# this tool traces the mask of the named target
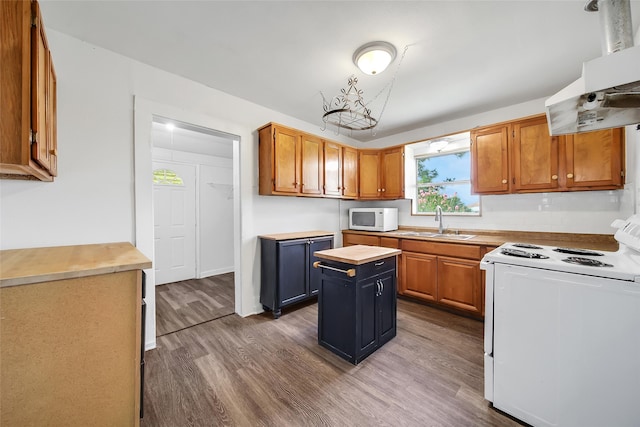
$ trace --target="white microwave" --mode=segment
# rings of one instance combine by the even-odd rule
[[[388,231],[397,230],[398,226],[398,212],[397,208],[351,208],[349,211],[349,228],[353,230],[376,231]]]

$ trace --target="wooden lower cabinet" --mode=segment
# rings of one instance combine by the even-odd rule
[[[402,279],[400,283],[400,294],[418,298],[429,301],[438,301],[437,290],[437,257],[432,255],[408,252],[404,252],[401,256],[402,260]]]
[[[480,316],[482,312],[482,287],[481,276],[479,266],[479,261],[461,259],[446,257],[438,257],[437,264],[437,287],[438,291],[437,298],[438,303],[469,312]]]

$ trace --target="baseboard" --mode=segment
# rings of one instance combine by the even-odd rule
[[[198,278],[204,278],[217,275],[233,272],[235,267],[231,266],[229,267],[225,267],[217,269],[210,270],[204,271],[201,272]]]

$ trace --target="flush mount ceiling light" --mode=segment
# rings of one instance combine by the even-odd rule
[[[384,71],[395,58],[397,53],[395,47],[390,43],[382,41],[374,41],[366,44],[357,49],[353,56],[353,61],[358,68],[364,73],[370,75],[375,75]]]

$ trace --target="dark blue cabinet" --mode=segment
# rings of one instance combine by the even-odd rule
[[[276,320],[280,315],[283,307],[315,297],[318,293],[321,277],[321,272],[311,266],[316,259],[313,252],[333,248],[333,236],[319,236],[321,237],[303,238],[284,240],[261,238],[261,282],[260,301],[265,311],[272,311]]]
[[[328,268],[322,268],[321,284],[319,293],[318,316],[318,343],[336,354],[356,365],[395,336],[396,332],[396,290],[397,286],[396,271],[396,256],[386,258],[357,266],[323,259],[321,264]],[[349,277],[343,271],[355,268],[355,277]]]

